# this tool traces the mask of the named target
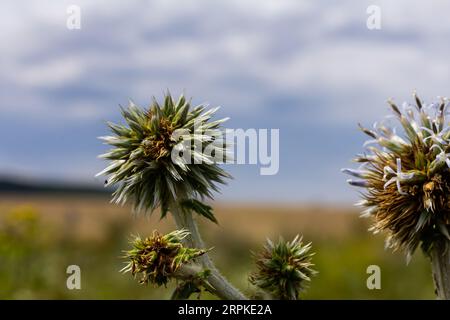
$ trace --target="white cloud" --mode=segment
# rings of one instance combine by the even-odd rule
[[[251,119],[255,122],[285,124],[290,132],[299,126],[316,126],[318,132],[330,129],[354,127],[357,122],[365,123],[381,118],[386,110],[385,99],[392,97],[399,101],[409,99],[413,88],[429,101],[438,95],[449,95],[450,71],[449,49],[450,21],[447,16],[450,11],[450,1],[350,1],[330,2],[287,0],[234,0],[212,1],[208,0],[108,1],[78,0],[74,3],[81,7],[82,29],[73,31],[66,29],[67,8],[73,1],[16,1],[1,1],[0,40],[2,44],[0,64],[0,118],[19,119],[40,126],[52,127],[64,122],[94,126],[101,120],[114,118],[117,114],[117,105],[126,103],[128,97],[145,106],[153,95],[160,96],[166,88],[176,95],[183,91],[198,103],[206,101],[214,105],[222,105],[227,114],[239,119]],[[381,5],[382,29],[370,31],[366,28],[366,7],[372,4]],[[92,164],[80,154],[79,168],[73,168],[72,172],[82,172]],[[47,168],[52,171],[63,169]]]
[[[38,87],[42,85],[49,86],[53,86],[58,85],[72,81],[78,78],[83,73],[84,69],[82,61],[77,61],[76,56],[67,56],[60,59],[50,60],[24,67],[21,73],[11,73],[13,82],[22,85],[34,87]]]
[[[70,31],[65,28],[66,8],[71,1],[54,2],[48,1],[45,5],[20,1],[2,3],[2,12],[9,12],[3,22],[10,32],[2,33],[1,40],[9,44],[3,52],[1,81],[12,83],[20,89],[7,92],[11,96],[21,96],[24,90],[42,87],[47,88],[71,87],[78,82],[92,81],[105,87],[118,88],[127,96],[136,96],[141,99],[168,88],[185,88],[189,95],[192,91],[200,100],[204,94],[224,105],[237,106],[241,112],[254,112],[265,99],[280,92],[299,97],[304,92],[327,96],[336,103],[328,110],[335,121],[346,120],[338,116],[354,107],[351,100],[346,101],[345,97],[378,101],[393,95],[407,87],[434,94],[429,88],[445,90],[449,79],[445,70],[450,66],[445,53],[450,46],[442,42],[425,40],[448,34],[446,13],[450,5],[442,1],[421,5],[417,2],[381,2],[383,30],[369,32],[365,29],[366,7],[370,2],[355,4],[349,1],[325,5],[312,1],[225,1],[212,3],[208,1],[177,1],[153,1],[144,6],[139,0],[126,3],[115,1],[77,1],[82,10],[82,30]],[[355,119],[364,115],[366,109],[351,113]],[[32,91],[37,100],[52,99],[40,96],[39,91]],[[437,4],[442,10],[431,10]],[[30,109],[36,104],[27,104]]]

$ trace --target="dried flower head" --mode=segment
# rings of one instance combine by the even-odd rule
[[[311,268],[313,265],[310,260],[314,254],[309,252],[311,248],[311,243],[303,245],[301,237],[297,236],[291,242],[285,241],[281,237],[276,245],[269,239],[261,252],[255,256],[256,265],[258,270],[250,275],[249,280],[252,284],[271,294],[275,299],[291,300],[295,300],[299,298],[299,294],[306,289],[308,283],[317,272]]]
[[[143,284],[153,283],[159,286],[165,285],[178,269],[183,265],[190,262],[197,257],[204,254],[205,250],[184,247],[182,241],[189,233],[185,230],[177,230],[162,236],[155,230],[152,236],[142,239],[136,236],[131,242],[133,248],[125,253],[125,258],[129,260],[127,264],[121,271],[125,273],[130,272],[135,278],[137,274],[141,274],[140,283]]]
[[[118,188],[113,195],[113,201],[122,204],[131,199],[136,211],[152,211],[159,207],[162,207],[162,217],[166,214],[170,201],[208,197],[212,198],[212,190],[217,191],[216,183],[224,183],[224,178],[230,176],[218,166],[216,159],[226,160],[226,145],[220,138],[220,125],[228,119],[210,121],[218,108],[205,111],[205,106],[200,105],[191,109],[190,103],[182,95],[176,102],[168,93],[161,107],[155,99],[148,110],[141,109],[132,102],[122,112],[126,125],[107,123],[114,135],[100,138],[114,148],[99,157],[112,161],[110,165],[96,176],[109,175],[106,186],[118,184]]]
[[[450,238],[448,229],[450,225],[450,127],[447,118],[447,99],[441,99],[439,103],[424,104],[414,92],[415,106],[406,103],[400,108],[391,101],[389,102],[394,114],[379,123],[375,123],[372,130],[361,127],[361,130],[372,139],[364,143],[368,150],[354,160],[362,165],[358,170],[343,169],[344,172],[359,179],[347,181],[352,185],[367,188],[360,205],[367,207],[362,216],[373,216],[375,221],[371,229],[375,232],[384,231],[388,232],[387,246],[396,249],[405,249],[408,259],[420,244],[426,253],[436,239]]]

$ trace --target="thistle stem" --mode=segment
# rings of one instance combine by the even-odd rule
[[[215,294],[220,298],[226,300],[247,300],[247,298],[237,289],[228,282],[219,272],[212,261],[207,254],[203,254],[198,259],[204,267],[210,270],[211,274],[208,278],[208,282],[215,288]],[[181,210],[177,203],[172,203],[170,206],[170,210],[176,223],[178,229],[186,229],[191,233],[186,239],[187,245],[193,248],[205,249],[204,244],[199,232],[197,224],[193,218],[191,212],[187,210]]]
[[[175,277],[181,280],[190,280],[197,277],[198,274],[203,270],[202,266],[195,264],[186,264],[181,266],[179,270],[174,274]],[[218,296],[219,294],[215,288],[208,282],[202,279],[201,281],[203,286],[210,292]]]
[[[450,300],[450,240],[444,240],[442,241],[436,241],[433,245],[431,253],[431,260],[433,276],[434,281],[435,285],[437,298],[441,300]]]

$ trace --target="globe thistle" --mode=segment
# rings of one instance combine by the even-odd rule
[[[415,106],[405,102],[400,109],[394,102],[388,101],[394,114],[381,122],[374,124],[373,129],[361,128],[371,139],[365,143],[366,152],[356,157],[355,161],[361,164],[358,170],[343,169],[344,172],[358,178],[347,180],[352,185],[365,188],[366,192],[362,194],[363,200],[359,204],[366,208],[362,216],[372,216],[375,221],[371,229],[375,233],[382,231],[387,231],[387,246],[396,249],[404,249],[409,259],[419,244],[428,254],[434,242],[440,239],[449,239],[450,213],[450,128],[447,116],[447,99],[441,99],[438,103],[424,104],[414,92]]]
[[[107,123],[113,134],[112,136],[99,137],[114,148],[99,157],[110,160],[111,164],[96,176],[107,175],[106,186],[117,185],[112,201],[123,204],[130,200],[136,211],[152,211],[161,206],[163,218],[167,212],[171,201],[188,201],[212,197],[212,191],[217,191],[217,184],[224,184],[224,178],[230,177],[225,171],[218,166],[218,159],[226,162],[226,145],[221,138],[220,127],[226,119],[211,121],[218,108],[208,110],[202,105],[191,108],[191,104],[182,95],[176,102],[169,93],[165,97],[162,107],[155,99],[148,109],[142,109],[130,101],[128,108],[122,108],[122,115],[126,123],[124,125]]]
[[[218,191],[217,185],[225,183],[225,178],[231,177],[218,165],[229,161],[224,133],[221,129],[221,124],[228,119],[211,120],[218,108],[208,110],[202,105],[191,108],[191,104],[182,95],[176,102],[168,92],[161,106],[155,99],[148,109],[142,109],[130,101],[128,108],[122,108],[122,115],[126,124],[107,123],[113,135],[100,138],[113,148],[99,157],[111,161],[110,165],[96,176],[107,175],[106,186],[116,185],[112,201],[121,204],[131,202],[135,212],[151,212],[160,207],[162,219],[170,211],[179,230],[188,230],[181,235],[177,235],[174,246],[169,240],[161,249],[157,241],[168,240],[156,235],[148,240],[134,239],[134,249],[126,256],[132,260],[124,270],[135,274],[142,273],[141,283],[153,282],[159,285],[166,283],[170,277],[183,275],[183,282],[174,294],[175,297],[184,298],[197,291],[199,285],[222,299],[246,299],[246,297],[230,284],[219,272],[205,252],[205,247],[196,222],[193,216],[194,212],[216,223],[212,208],[202,202],[206,198],[212,198],[212,191]],[[186,262],[197,256],[195,268],[188,268]]]
[[[142,274],[139,283],[144,284],[153,283],[159,286],[166,285],[170,278],[174,277],[176,272],[184,265],[207,252],[204,250],[193,248],[187,248],[183,246],[182,241],[189,233],[185,230],[177,230],[162,236],[155,230],[152,236],[144,239],[136,237],[131,241],[132,249],[125,252],[125,258],[129,260],[127,264],[121,271],[125,273],[130,272],[135,278],[138,274]]]
[[[294,300],[299,299],[299,294],[305,290],[313,275],[317,273],[312,267],[311,257],[315,254],[309,252],[311,248],[311,243],[303,245],[301,237],[297,236],[290,242],[280,238],[276,245],[269,239],[261,252],[255,255],[256,265],[258,270],[249,276],[250,283],[269,293],[273,298],[285,300]]]

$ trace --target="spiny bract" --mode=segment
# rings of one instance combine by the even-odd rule
[[[311,248],[311,243],[303,245],[301,237],[297,236],[290,242],[280,238],[276,245],[269,239],[261,252],[255,256],[256,264],[258,270],[250,275],[249,280],[252,284],[268,292],[276,299],[291,300],[295,300],[299,298],[299,294],[307,287],[307,283],[311,280],[311,276],[315,275],[317,272],[311,268],[313,265],[310,260],[314,254],[309,252]]]
[[[122,204],[131,199],[136,211],[152,211],[159,207],[162,207],[162,217],[166,214],[171,201],[186,200],[207,197],[212,198],[212,190],[217,191],[216,183],[225,183],[223,179],[230,176],[213,160],[219,158],[226,162],[226,145],[220,138],[220,125],[228,119],[209,121],[218,109],[205,110],[205,106],[201,105],[191,109],[190,103],[182,96],[176,101],[167,93],[162,107],[155,99],[147,111],[130,102],[128,108],[122,108],[122,113],[127,125],[108,124],[114,136],[99,137],[113,147],[110,151],[100,157],[111,161],[110,165],[96,176],[109,175],[106,186],[118,184],[118,188],[113,195],[113,201]],[[205,149],[209,150],[210,154],[203,153]]]
[[[206,252],[205,250],[183,247],[182,240],[190,234],[185,230],[176,230],[165,235],[160,235],[158,232],[154,231],[152,236],[144,239],[136,236],[131,242],[133,248],[125,253],[125,258],[130,260],[127,264],[121,271],[125,273],[130,271],[133,276],[141,273],[141,278],[139,282],[143,284],[153,283],[159,286],[166,284],[173,275],[182,265],[187,263]]]
[[[372,139],[365,143],[368,151],[354,160],[362,164],[358,170],[343,169],[344,172],[358,178],[358,180],[347,180],[350,184],[368,189],[363,195],[364,200],[358,203],[366,208],[362,216],[373,216],[375,221],[371,229],[375,232],[384,231],[388,232],[387,246],[396,249],[405,249],[409,261],[412,254],[419,245],[428,253],[434,241],[445,238],[450,239],[448,229],[450,225],[450,127],[447,118],[447,99],[442,98],[439,103],[424,104],[414,92],[415,106],[404,103],[401,109],[389,100],[394,115],[387,118],[382,122],[374,124],[373,129],[360,128]]]

